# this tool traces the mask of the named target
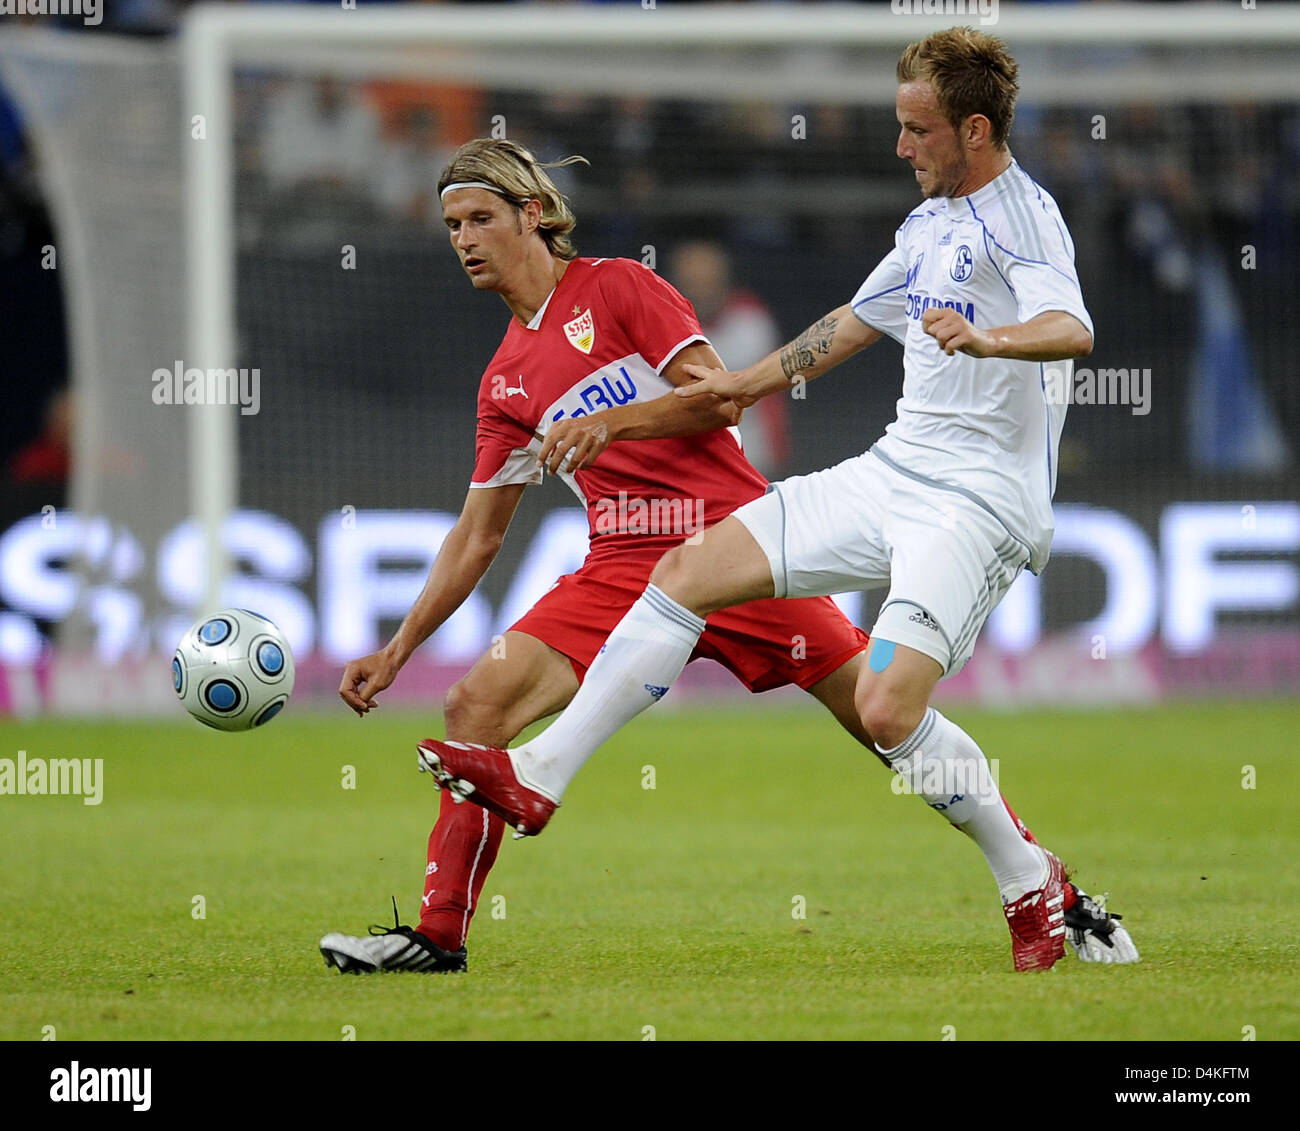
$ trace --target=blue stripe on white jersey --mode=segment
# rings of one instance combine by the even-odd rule
[[[1057,272],[1067,279],[1072,280],[1077,287],[1077,276],[1061,270],[1046,258],[1036,258],[1026,255],[1021,255],[1009,248],[1004,246],[993,236],[976,210],[974,204],[969,202],[969,198],[961,198],[967,203],[974,218],[984,230],[986,239],[1004,254],[1026,263],[1046,267]],[[1068,245],[1070,250],[1071,258],[1073,255],[1073,245],[1071,240]]]

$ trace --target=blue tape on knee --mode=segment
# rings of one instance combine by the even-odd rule
[[[874,640],[869,657],[869,666],[872,671],[878,673],[882,672],[887,668],[894,658],[896,646],[894,642],[883,640]]]

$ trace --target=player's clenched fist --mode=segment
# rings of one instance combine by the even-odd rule
[[[599,420],[598,415],[573,418],[557,422],[549,429],[538,458],[545,469],[554,475],[561,469],[571,473],[591,465],[609,445],[611,441],[607,424]]]
[[[922,323],[924,331],[934,337],[946,354],[950,356],[959,351],[973,357],[981,358],[993,356],[995,343],[991,335],[975,327],[959,312],[950,308],[931,307],[923,312]]]
[[[372,698],[391,684],[399,669],[380,653],[375,653],[347,663],[339,689],[340,696],[360,717],[378,705]]]

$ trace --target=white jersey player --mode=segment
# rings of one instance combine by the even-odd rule
[[[1073,263],[1073,245],[1055,203],[1015,163],[1006,144],[1018,88],[1016,63],[997,38],[956,27],[909,46],[898,61],[898,155],[910,163],[926,202],[899,227],[894,247],[849,303],[826,315],[793,342],[739,373],[686,367],[699,380],[676,395],[719,394],[743,406],[824,372],[888,333],[904,346],[904,380],[897,418],[866,452],[827,470],[782,481],[708,531],[699,545],[678,547],[659,560],[645,592],[611,634],[574,700],[550,729],[508,753],[423,742],[421,759],[449,786],[502,815],[524,833],[540,832],[581,763],[619,726],[659,698],[680,673],[710,613],[744,601],[889,587],[854,694],[857,710],[877,749],[925,800],[978,843],[999,886],[1017,970],[1049,969],[1064,953],[1067,936],[1083,958],[1112,963],[1138,960],[1127,933],[1069,882],[1058,859],[1029,838],[1000,800],[984,754],[970,736],[928,704],[936,683],[966,664],[983,623],[1023,568],[1042,569],[1050,550],[1057,449],[1065,408],[1049,396],[1047,366],[1063,367],[1092,349],[1092,329]]]
[[[974,326],[1008,326],[1054,312],[1071,314],[1091,340],[1092,323],[1082,299],[1074,264],[1074,247],[1054,200],[1013,161],[992,181],[966,196],[932,199],[907,218],[897,231],[895,248],[866,280],[850,304],[856,317],[904,345],[904,382],[897,417],[872,450],[883,462],[928,481],[959,486],[999,519],[1029,555],[1029,567],[1036,572],[1046,563],[1052,532],[1051,498],[1055,487],[1058,445],[1067,405],[1047,395],[1050,380],[1068,383],[1073,359],[1053,359],[1050,379],[1047,362],[1000,357],[982,360],[963,351],[947,352],[926,329],[926,311],[953,310]]]

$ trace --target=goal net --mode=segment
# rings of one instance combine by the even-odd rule
[[[1021,95],[1010,143],[1016,159],[1062,206],[1097,335],[1094,353],[1075,367],[1057,488],[1058,531],[1050,570],[1021,579],[986,628],[972,665],[945,691],[986,701],[1078,701],[1284,690],[1300,681],[1300,413],[1290,369],[1299,331],[1277,306],[1295,287],[1300,139],[1300,15],[1286,5],[969,6],[966,18],[911,14],[923,4],[427,8],[198,7],[178,39],[138,44],[33,31],[0,40],[0,82],[22,109],[54,213],[73,351],[78,443],[70,512],[24,517],[0,534],[0,639],[10,671],[41,662],[47,637],[58,642],[47,700],[65,709],[155,708],[171,695],[157,662],[201,608],[252,606],[281,624],[296,648],[303,696],[332,694],[341,663],[381,645],[413,600],[463,500],[472,465],[476,386],[509,318],[496,296],[475,294],[448,247],[435,182],[452,149],[472,136],[510,136],[547,160],[578,153],[591,161],[556,172],[575,209],[580,254],[637,258],[690,296],[728,364],[750,362],[852,296],[918,198],[907,167],[895,156],[894,65],[902,46],[950,23],[980,24],[1005,39],[1021,65]],[[561,483],[528,491],[498,560],[477,592],[420,653],[394,694],[426,702],[585,553],[585,518]],[[865,449],[893,417],[902,353],[886,341],[802,392],[746,415],[746,446],[771,478],[812,471]],[[879,597],[852,594],[843,606],[868,629]]]

